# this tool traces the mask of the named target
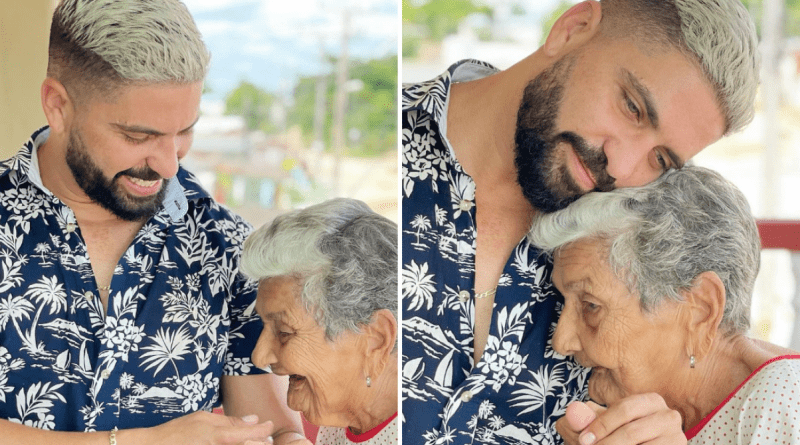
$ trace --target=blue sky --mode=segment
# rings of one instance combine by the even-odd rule
[[[345,7],[351,11],[349,52],[351,58],[364,60],[397,54],[399,35],[399,0],[341,0],[336,2],[320,0],[183,0],[192,13],[212,55],[212,63],[206,84],[213,90],[206,98],[221,99],[243,79],[275,93],[289,95],[299,76],[330,72],[333,68],[321,62],[320,51],[321,44],[327,54],[339,55]]]

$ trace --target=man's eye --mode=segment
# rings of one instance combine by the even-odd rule
[[[125,140],[133,144],[140,144],[146,142],[147,138],[148,137],[140,138],[133,137],[127,134],[123,133]]]
[[[659,165],[663,170],[667,170],[669,167],[665,158],[661,152],[657,151],[655,151],[655,156],[657,161]]]
[[[631,99],[626,93],[624,96],[626,106],[628,110],[636,119],[638,122],[641,118],[641,113],[639,109],[635,103]]]

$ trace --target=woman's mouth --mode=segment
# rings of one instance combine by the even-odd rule
[[[306,379],[302,376],[294,374],[293,374],[289,376],[289,381],[290,389],[296,389],[296,387],[304,383]]]

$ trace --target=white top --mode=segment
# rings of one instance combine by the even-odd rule
[[[316,445],[350,445],[354,444],[365,445],[396,445],[399,443],[398,436],[397,412],[381,424],[370,430],[361,434],[354,434],[346,428],[332,427],[320,427],[316,441]]]
[[[788,355],[774,358],[764,363],[757,369],[713,411],[698,424],[686,433],[689,445],[712,444],[741,444],[800,445],[800,355]]]

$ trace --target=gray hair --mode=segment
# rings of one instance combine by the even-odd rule
[[[740,333],[748,330],[751,296],[760,261],[760,240],[756,224],[744,195],[734,185],[712,170],[700,167],[685,167],[680,170],[669,171],[648,186],[619,189],[609,192],[587,194],[562,211],[537,217],[529,234],[529,241],[550,254],[577,240],[593,238],[608,247],[608,262],[617,277],[624,281],[630,291],[637,290],[643,310],[651,311],[666,299],[682,301],[681,292],[691,288],[696,277],[706,271],[714,271],[725,285],[726,299],[721,327],[728,333]]]
[[[119,84],[136,83],[192,83],[204,80],[207,71],[210,55],[188,9],[180,0],[62,0],[55,10],[50,30],[48,75],[83,94],[99,89],[98,94],[109,95]]]
[[[601,0],[603,19],[608,21],[603,28],[608,35],[633,37],[645,43],[654,42],[674,47],[698,63],[714,90],[725,121],[725,134],[741,129],[753,119],[755,97],[758,84],[759,64],[758,42],[753,20],[739,0]]]
[[[281,276],[290,276],[298,279],[302,287],[301,298],[306,308],[312,311],[317,322],[324,328],[328,339],[332,340],[345,330],[359,332],[359,327],[369,323],[377,310],[389,309],[397,320],[397,225],[386,218],[372,211],[365,203],[354,199],[336,198],[301,210],[296,210],[276,217],[271,224],[263,226],[251,234],[244,244],[241,267],[246,276],[259,280]]]

